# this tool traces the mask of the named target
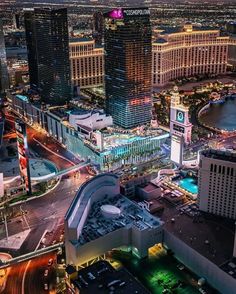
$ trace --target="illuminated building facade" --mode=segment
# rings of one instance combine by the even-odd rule
[[[125,164],[137,164],[159,159],[162,154],[161,147],[169,137],[169,133],[161,130],[148,128],[145,130],[129,131],[118,132],[117,128],[106,131],[97,131],[82,125],[75,125],[76,116],[73,114],[77,113],[72,111],[69,113],[66,107],[63,112],[61,106],[58,112],[55,107],[42,109],[38,103],[31,103],[29,99],[25,96],[19,95],[13,95],[7,99],[12,110],[18,117],[23,118],[31,124],[42,127],[49,135],[62,144],[70,151],[84,160],[90,160],[100,171],[111,171],[121,167]],[[111,124],[111,118],[98,115],[98,120],[105,118],[105,121],[96,122],[96,128],[102,123],[107,124]],[[91,134],[88,139],[88,134],[83,134],[81,130],[87,128]],[[88,117],[86,124],[91,122]],[[89,116],[88,112],[86,116]]]
[[[104,20],[103,13],[100,11],[98,11],[93,14],[93,36],[95,40],[96,44],[102,45],[101,44],[103,43],[104,33]]]
[[[3,29],[2,21],[0,18],[0,94],[4,92],[5,90],[9,88],[9,79],[7,65],[6,53],[5,46],[4,36]]]
[[[1,111],[0,109],[0,149],[2,144],[3,139],[4,127],[4,121],[5,123],[2,112]]]
[[[163,223],[161,220],[153,216],[145,209],[138,206],[137,204],[120,194],[120,186],[118,177],[111,173],[105,173],[95,177],[81,185],[65,217],[65,246],[67,263],[77,266],[81,265],[113,249],[125,246],[131,249],[133,254],[141,259],[148,255],[148,249],[154,245],[162,241]]]
[[[171,145],[171,160],[176,163],[180,165],[182,165],[183,155],[183,146],[188,144],[191,143],[192,124],[190,123],[189,118],[188,107],[185,106],[181,103],[179,94],[178,87],[174,87],[174,89],[172,93],[171,101],[170,114],[170,123]]]
[[[200,153],[199,173],[199,177],[198,181],[199,191],[198,195],[199,199],[199,209],[205,212],[215,214],[220,216],[229,218],[236,219],[236,155],[227,151],[222,151],[214,150],[208,149],[210,150],[205,150]]]
[[[186,144],[190,144],[191,142],[192,125],[189,120],[189,109],[181,103],[179,94],[178,87],[174,87],[174,89],[172,93],[171,101],[170,126],[170,132],[175,135],[182,136],[184,139],[184,143]]]
[[[229,50],[229,57],[228,62],[229,64],[232,68],[232,70],[236,71],[236,35],[230,37]]]
[[[116,9],[109,12],[104,15],[105,19],[104,45],[105,53],[105,75],[106,107],[107,111],[113,118],[114,123],[125,128],[130,128],[145,124],[151,121],[151,109],[152,105],[151,96],[151,89],[152,85],[151,76],[151,63],[152,54],[151,33],[150,12],[147,8],[127,9]]]
[[[71,99],[71,82],[70,75],[69,52],[68,21],[67,23],[67,9],[59,9],[55,10],[47,9],[35,9],[31,11],[25,11],[25,20],[26,38],[28,53],[28,57],[30,80],[31,87],[38,90],[43,101],[48,104],[63,104]]]
[[[27,139],[26,128],[26,124],[22,121],[17,119],[15,122],[16,135],[17,139],[17,146],[19,162],[20,174],[28,195],[31,195],[32,191],[31,186],[30,169],[29,164],[29,153]]]
[[[153,47],[152,51],[153,57],[153,63],[152,67],[153,77],[153,86],[163,86],[170,81],[183,77],[187,77],[208,74],[224,74],[226,70],[228,58],[228,51],[229,37],[224,36],[220,36],[220,30],[195,30],[192,25],[185,25],[181,31],[170,33],[169,34],[159,30],[157,40],[153,42]]]
[[[81,88],[85,88],[103,85],[104,79],[104,49],[101,47],[95,46],[95,40],[87,38],[78,38],[76,39],[71,39],[69,44],[70,52],[70,57],[71,77],[73,86],[78,86]]]

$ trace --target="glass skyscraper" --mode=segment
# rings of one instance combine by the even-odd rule
[[[36,88],[40,93],[42,101],[48,104],[57,105],[63,104],[71,99],[71,83],[70,74],[69,51],[69,37],[68,32],[67,9],[59,9],[55,10],[47,9],[33,9],[35,10],[25,12],[25,21],[26,37],[28,52],[28,58],[31,88]]]
[[[0,94],[4,92],[5,90],[9,88],[9,78],[7,66],[6,52],[5,47],[5,43],[3,29],[2,21],[0,18]]]
[[[104,20],[103,13],[100,11],[98,11],[93,14],[93,37],[95,40],[96,44],[101,45],[103,43],[104,31]]]
[[[120,9],[116,9],[104,14],[105,20],[105,30],[104,34],[105,52],[105,77],[106,105],[107,111],[113,118],[114,123],[124,128],[130,128],[142,125],[151,121],[151,116],[152,105],[151,96],[151,78],[152,55],[150,13],[149,8],[137,8],[133,9],[125,8]]]

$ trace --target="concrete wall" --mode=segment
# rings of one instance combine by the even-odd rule
[[[148,253],[148,249],[158,243],[162,243],[162,226],[152,229],[140,230],[134,227],[124,227],[114,231],[95,240],[91,241],[87,243],[82,246],[73,246],[69,240],[65,238],[66,257],[67,263],[72,263],[77,266],[86,263],[94,258],[106,253],[111,250],[117,248],[124,246],[130,246],[134,249],[136,254],[138,254],[140,258],[146,257]],[[66,230],[68,233],[68,228]]]
[[[69,244],[69,241],[66,241],[66,257],[67,263],[72,263],[77,266],[81,265],[93,259],[94,258],[106,253],[110,250],[122,246],[127,246],[130,244],[131,234],[131,229],[123,228],[117,230],[106,235],[100,238],[85,244],[85,245],[78,247],[72,246],[74,245]]]
[[[200,277],[204,277],[210,285],[211,285],[223,294],[231,294],[236,293],[236,279],[234,279],[225,272],[223,271],[216,265],[203,256],[176,237],[168,231],[164,230],[164,237],[163,241],[165,245],[175,253],[175,257],[181,261],[184,264],[191,270],[196,273]]]

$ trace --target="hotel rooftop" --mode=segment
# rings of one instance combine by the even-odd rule
[[[216,159],[218,160],[227,161],[231,162],[236,163],[236,153],[233,153],[229,151],[223,151],[211,149],[209,149],[201,152],[202,155],[208,158]]]
[[[73,244],[78,246],[83,245],[100,237],[108,234],[121,228],[127,227],[128,228],[135,227],[141,231],[146,229],[151,228],[159,227],[162,223],[158,218],[152,216],[146,211],[142,209],[132,201],[119,194],[112,198],[108,198],[106,195],[101,201],[96,201],[91,208],[85,224],[81,233],[78,240],[73,242]]]

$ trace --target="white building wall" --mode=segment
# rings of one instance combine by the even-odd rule
[[[91,207],[93,203],[104,199],[113,197],[119,194],[120,187],[118,178],[111,174],[100,175],[86,183],[81,187],[65,217],[65,243],[67,263],[72,263],[78,266],[115,248],[123,246],[130,246],[137,249],[138,254],[141,258],[147,256],[148,248],[162,241],[162,224],[159,223],[153,227],[149,227],[148,223],[146,228],[144,227],[143,229],[132,224],[126,225],[126,226],[109,233],[94,240],[92,240],[83,245],[77,244],[77,241],[85,224]]]
[[[0,173],[0,197],[3,197],[4,195],[4,186],[3,177],[3,173]]]
[[[67,263],[72,263],[77,266],[78,266],[108,252],[109,250],[117,248],[121,246],[129,246],[131,238],[131,233],[130,229],[122,228],[93,241],[91,241],[82,246],[76,248],[75,246],[68,245],[68,241],[66,241],[66,253]]]
[[[236,219],[236,162],[226,161],[207,157],[200,153],[199,176],[199,193],[198,191],[199,206],[200,210],[210,213],[229,218]]]
[[[69,122],[76,130],[78,124],[87,127],[91,128],[93,130],[98,130],[104,128],[113,124],[113,120],[111,116],[109,116],[104,113],[94,112],[96,113],[90,113],[81,115],[71,114],[69,117]]]
[[[218,290],[221,294],[231,294],[235,293],[236,285],[236,279],[233,278],[225,272],[221,270],[218,266],[213,263],[183,242],[168,231],[164,230],[164,239],[163,241],[166,246],[174,252],[176,258],[180,260],[184,264],[191,270],[196,273],[200,277],[202,277],[206,279],[208,283]]]

